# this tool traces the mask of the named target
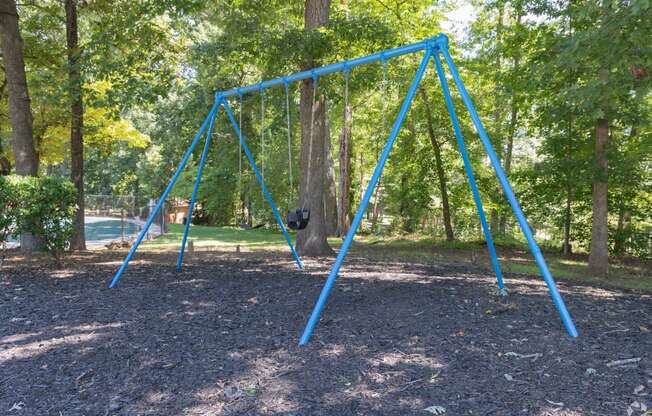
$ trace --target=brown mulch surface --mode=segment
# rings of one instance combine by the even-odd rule
[[[545,287],[538,277],[506,276],[511,294],[505,301],[492,295],[495,284],[490,272],[467,264],[430,265],[371,260],[358,256],[349,257],[311,342],[306,348],[296,345],[328,270],[331,260],[309,261],[307,271],[297,271],[286,253],[196,253],[183,273],[174,272],[175,253],[139,253],[116,289],[106,288],[125,252],[76,254],[58,269],[45,260],[26,265],[14,256],[0,271],[0,415],[283,415],[429,415],[425,409],[436,405],[448,415],[612,415],[643,414],[642,407],[652,405],[652,299],[649,295],[561,284],[560,289],[581,334],[573,340],[564,331]]]

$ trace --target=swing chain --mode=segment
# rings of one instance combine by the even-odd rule
[[[308,154],[307,173],[306,190],[310,189],[311,169],[312,152],[313,144],[314,125],[315,111],[317,91],[318,79],[317,73],[313,69],[312,73],[313,87],[312,101],[311,108],[311,117],[309,139]],[[307,204],[307,199],[302,203],[302,208],[305,209]]]
[[[388,101],[385,97],[387,93],[388,85],[388,69],[387,60],[383,54],[381,54],[381,59],[383,72],[383,76],[381,88],[381,99],[382,103],[381,118],[381,127],[383,134],[386,130],[386,117]],[[381,146],[378,146],[378,153],[380,153]],[[382,135],[378,137],[382,140]]]
[[[291,120],[289,100],[289,82],[286,77],[283,79],[285,90],[286,111],[287,125],[287,136],[288,158],[288,184],[289,188],[288,199],[288,209],[290,208],[293,195],[293,181],[292,158],[292,139]]]
[[[265,176],[265,124],[264,120],[265,112],[265,95],[264,90],[261,82],[260,87],[260,100],[261,106],[260,111],[261,109],[260,139],[261,151],[260,149],[261,154],[260,158],[261,170],[261,175],[264,180]]]
[[[242,134],[243,136],[242,129],[243,99],[243,94],[239,91],[239,118],[238,122],[240,127],[239,131],[239,135],[238,140],[239,138],[238,151],[238,167],[239,169],[237,186],[238,188],[238,195],[239,199],[242,199]]]

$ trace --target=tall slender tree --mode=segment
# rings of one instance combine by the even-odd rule
[[[324,160],[325,164],[324,187],[324,207],[326,226],[326,232],[328,236],[336,235],[338,218],[337,209],[337,200],[334,163],[332,155],[332,148],[330,130],[330,125],[327,121],[324,139]]]
[[[71,178],[77,191],[77,209],[74,220],[74,233],[71,242],[71,250],[85,250],[84,219],[84,160],[83,137],[83,118],[84,114],[80,65],[80,55],[78,29],[77,0],[65,0],[67,52],[68,58],[68,85],[70,104],[71,119],[70,142]]]
[[[434,123],[431,104],[424,89],[420,88],[419,92],[423,102],[424,111],[426,116],[428,134],[433,150],[435,158],[435,168],[442,201],[442,214],[447,241],[453,241],[455,238],[451,220],[447,181],[447,179],[443,164],[440,144],[435,134]]]

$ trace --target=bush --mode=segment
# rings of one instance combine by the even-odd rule
[[[4,196],[7,200],[6,207],[0,213],[0,227],[4,224],[8,224],[9,235],[15,236],[21,233],[31,233],[39,238],[44,249],[51,254],[59,261],[62,254],[69,246],[69,242],[73,233],[73,227],[72,223],[76,208],[76,191],[71,182],[62,179],[47,177],[33,177],[11,176],[0,180],[0,202]]]
[[[7,180],[8,179],[0,175],[0,266],[4,257],[4,251],[7,242],[10,237],[15,236],[17,232],[18,216],[16,192],[15,186]]]

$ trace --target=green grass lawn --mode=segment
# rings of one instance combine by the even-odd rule
[[[351,248],[356,252],[374,258],[393,259],[426,263],[456,262],[465,261],[484,264],[490,269],[490,265],[485,246],[477,242],[456,241],[452,242],[420,237],[400,238],[367,236],[361,235],[356,237],[356,244]],[[638,261],[611,262],[610,275],[606,280],[588,274],[585,256],[566,258],[548,250],[545,255],[550,270],[554,277],[591,285],[652,292],[652,262]],[[234,250],[237,245],[244,251],[284,250],[288,247],[280,231],[266,229],[244,230],[238,227],[213,227],[192,225],[189,238],[197,250]],[[497,243],[502,269],[507,276],[511,273],[539,274],[538,268],[525,245],[516,241]],[[145,247],[157,250],[178,250],[183,232],[183,225],[171,224],[167,234],[145,243]],[[340,238],[328,238],[332,247],[339,248],[342,242]],[[291,233],[293,240],[297,234]]]
[[[192,240],[195,247],[212,248],[216,249],[234,247],[239,244],[243,248],[254,250],[276,250],[286,248],[287,244],[283,235],[280,231],[261,228],[248,230],[233,226],[219,227],[202,226],[192,225],[189,234],[188,241]],[[153,240],[145,243],[147,247],[159,249],[177,249],[182,238],[184,226],[179,224],[170,224],[168,233]],[[334,247],[339,247],[342,239],[332,238],[328,242]],[[297,234],[291,232],[293,243]]]

